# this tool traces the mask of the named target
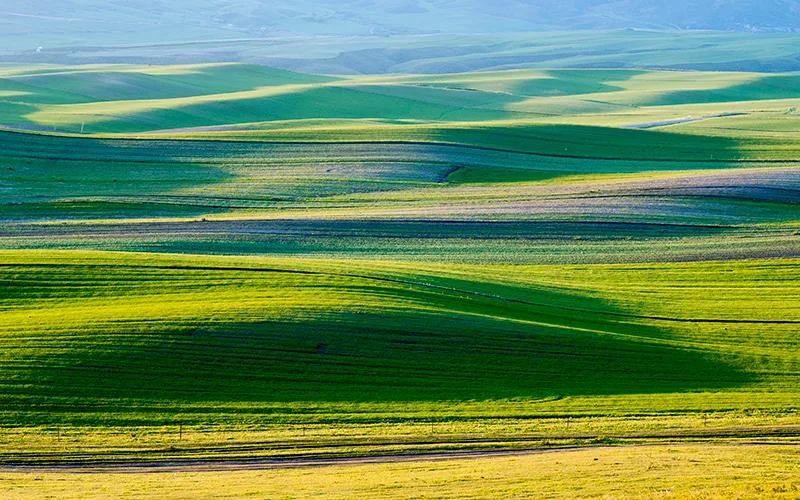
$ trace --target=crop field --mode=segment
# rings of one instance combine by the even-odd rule
[[[74,471],[90,471],[101,495],[137,494],[160,487],[177,496],[214,495],[213,485],[231,481],[237,496],[281,493],[398,496],[413,483],[422,497],[482,495],[797,496],[800,382],[800,75],[627,70],[517,70],[435,75],[317,76],[242,64],[184,66],[2,66],[0,74],[0,488],[5,498],[36,491],[42,495],[85,497]],[[463,489],[477,477],[487,478],[480,491]]]

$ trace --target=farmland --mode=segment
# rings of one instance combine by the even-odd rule
[[[693,493],[675,488],[693,456],[714,471],[736,464],[774,474],[763,484],[730,471],[697,485],[699,494],[797,494],[795,446],[800,432],[800,135],[800,75],[786,74],[611,70],[516,70],[432,75],[318,76],[243,64],[174,65],[5,66],[0,69],[0,424],[0,489],[14,495],[40,473],[49,494],[82,496],[68,474],[52,467],[271,460],[321,460],[406,454],[485,452],[578,448],[553,455],[603,478],[653,474],[636,468],[643,457],[671,465],[649,491],[629,483],[619,494]],[[318,483],[310,483],[301,468],[235,472],[240,496],[281,480],[311,494],[330,474],[391,476],[404,485],[425,467],[426,496],[442,496],[441,481],[483,472],[494,477],[484,494],[521,493],[535,485],[507,472],[512,466],[539,470],[541,493],[558,494],[549,454],[457,456],[436,462],[326,464]],[[199,474],[224,482],[223,473],[182,471],[177,475],[126,474],[131,488],[173,487],[185,495]],[[118,486],[113,468],[96,476],[112,492]],[[576,495],[599,491],[575,473]],[[328,494],[359,495],[351,482]]]
[[[212,497],[224,490],[227,497],[282,496],[290,491],[301,497],[324,496],[339,498],[357,498],[378,495],[389,498],[401,497],[403,492],[413,490],[416,498],[439,498],[452,495],[464,498],[547,496],[552,497],[573,497],[630,496],[650,498],[701,497],[795,498],[798,491],[796,476],[798,459],[795,447],[782,445],[740,447],[721,445],[682,445],[663,447],[599,448],[527,455],[494,455],[445,460],[419,460],[394,463],[352,463],[345,465],[322,465],[318,467],[232,471],[224,470],[163,474],[104,471],[95,475],[89,483],[85,475],[59,471],[26,475],[6,474],[0,477],[7,484],[10,498],[22,497],[33,487],[44,494],[65,498],[84,498],[89,495],[142,498],[152,491],[171,492],[181,497]]]

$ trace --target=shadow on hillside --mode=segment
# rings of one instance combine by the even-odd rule
[[[791,99],[800,97],[800,75],[765,75],[751,81],[717,89],[689,90],[666,92],[641,104],[651,106],[663,106],[693,104],[720,103],[748,101]]]
[[[331,81],[336,78],[302,74],[260,66],[243,64],[223,64],[217,65],[158,67],[136,71],[112,70],[38,70],[25,75],[16,75],[10,78],[0,78],[0,92],[6,92],[0,112],[0,124],[26,128],[33,126],[42,129],[75,132],[81,131],[82,125],[79,115],[74,123],[66,123],[53,126],[30,121],[29,115],[48,105],[83,104],[115,101],[188,98],[196,96],[246,91],[265,86],[305,83],[315,83]],[[86,130],[97,131],[92,123],[85,123]],[[90,121],[98,120],[98,116],[91,116]]]
[[[27,348],[25,356],[16,354],[1,372],[21,390],[17,395],[44,407],[67,399],[76,408],[109,398],[177,404],[301,401],[336,402],[477,400],[555,396],[672,393],[737,387],[752,381],[754,377],[720,360],[719,354],[670,343],[670,331],[652,326],[658,322],[634,316],[598,299],[546,288],[508,286],[433,277],[376,277],[328,275],[343,280],[339,289],[369,297],[372,305],[335,310],[329,307],[298,314],[294,320],[228,324],[219,314],[213,322],[152,317],[133,322],[99,321],[67,335],[42,335],[32,344],[21,337],[16,341]],[[315,275],[297,275],[298,286],[319,287],[321,293],[331,293],[330,284],[315,283]],[[226,271],[204,270],[209,278],[235,284],[235,278]],[[393,307],[375,307],[374,297],[391,297]],[[261,280],[269,288],[273,274],[266,272],[247,278]],[[181,301],[180,295],[165,295],[161,300]],[[141,279],[160,279],[151,273]]]

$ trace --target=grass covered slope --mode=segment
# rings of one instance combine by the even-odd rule
[[[622,266],[477,266],[266,258],[172,257],[160,255],[17,251],[3,253],[2,335],[6,361],[3,368],[3,424],[84,429],[63,452],[46,453],[47,432],[23,450],[6,449],[5,460],[125,460],[188,455],[242,457],[257,455],[352,453],[374,439],[373,447],[399,429],[406,435],[393,445],[411,450],[420,445],[409,438],[425,430],[439,446],[461,446],[481,436],[489,447],[525,446],[547,437],[567,443],[582,442],[595,431],[584,427],[608,418],[605,436],[621,443],[659,424],[673,440],[691,432],[691,423],[673,413],[679,411],[719,419],[729,437],[747,437],[754,431],[740,420],[754,411],[780,427],[760,431],[791,433],[798,375],[794,333],[800,320],[796,302],[798,262],[788,260]],[[178,423],[192,430],[218,429],[176,448],[172,435],[143,437],[142,447],[110,452],[119,437],[90,444],[107,430],[130,426],[167,431]],[[578,419],[574,429],[540,427],[539,420],[567,417]],[[223,446],[207,441],[226,429],[241,435]],[[623,424],[612,419],[644,412],[647,418]],[[267,439],[258,449],[247,450],[242,439]],[[281,450],[280,439],[297,439],[291,450]],[[425,429],[431,421],[449,430]],[[307,425],[316,430],[311,438],[305,436]]]
[[[700,310],[686,317],[659,319],[610,305],[620,297],[595,298],[569,290],[570,280],[552,283],[556,269],[533,269],[529,278],[513,282],[503,274],[511,270],[454,266],[413,273],[374,263],[347,266],[338,261],[305,264],[291,260],[229,268],[221,260],[161,258],[138,265],[143,256],[118,255],[120,267],[100,258],[53,254],[54,264],[38,259],[30,264],[11,264],[21,257],[27,261],[38,254],[5,254],[7,278],[10,272],[23,287],[12,286],[4,296],[6,328],[24,328],[34,338],[46,334],[56,349],[66,337],[74,340],[74,351],[63,358],[42,344],[40,353],[60,367],[52,374],[23,366],[7,376],[32,392],[77,397],[91,380],[95,397],[199,401],[397,401],[479,399],[676,391],[737,386],[751,378],[683,344],[664,341],[671,322],[696,319],[701,322],[739,320],[756,325],[775,319],[795,320],[793,307],[771,308],[773,315],[751,317],[744,311],[719,311],[708,319]],[[763,300],[779,302],[797,290],[778,287],[765,293]],[[611,270],[609,279],[631,280],[642,271]],[[792,262],[774,267],[774,275],[791,282],[797,277],[785,275]],[[700,266],[675,269],[673,280],[685,272],[705,272]],[[22,327],[30,310],[38,310],[35,326]],[[685,364],[695,367],[690,377],[682,370]],[[34,368],[45,359],[27,358]],[[535,285],[540,273],[548,285]],[[749,268],[734,268],[744,277]],[[497,283],[486,275],[501,276]],[[26,345],[25,335],[15,341]]]
[[[75,248],[195,253],[309,255],[393,259],[430,259],[450,261],[567,262],[685,260],[799,255],[796,239],[798,172],[788,163],[587,158],[555,156],[454,143],[339,142],[279,143],[204,140],[104,139],[1,132],[4,166],[0,176],[9,193],[0,206],[0,245],[6,248]],[[560,127],[544,127],[553,135],[552,141],[518,141],[519,148],[543,145],[557,150],[558,139],[585,155],[598,154],[591,142],[574,144],[575,134],[554,135]],[[619,130],[621,134],[654,136],[671,148],[664,151],[677,156],[685,144],[670,133]],[[608,141],[609,155],[641,155],[634,142]],[[498,136],[474,135],[484,142]]]
[[[799,98],[796,74],[650,72],[638,70],[524,70],[418,76],[321,77],[241,64],[210,65],[149,66],[7,67],[0,71],[0,125],[64,132],[109,133],[132,133],[168,130],[233,136],[266,134],[265,138],[298,135],[298,139],[318,134],[321,141],[332,134],[392,138],[410,138],[426,134],[465,134],[473,130],[523,133],[533,125],[589,125],[622,128],[657,128],[660,122],[673,125],[668,131],[683,129],[685,119],[711,120],[716,124],[747,117],[782,121],[791,127]],[[790,136],[767,144],[761,136],[761,146],[797,146]],[[630,133],[613,139],[623,143],[627,137],[649,137]]]
[[[797,439],[799,283],[800,180],[793,75],[619,71],[525,71],[348,78],[316,77],[243,65],[174,67],[5,68],[1,111],[18,130],[0,131],[0,255],[0,367],[4,463],[33,463],[352,455],[713,439]]]

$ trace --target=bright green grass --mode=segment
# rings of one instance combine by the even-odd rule
[[[162,460],[186,458],[364,454],[480,448],[519,448],[692,439],[793,437],[797,435],[799,282],[798,140],[791,132],[796,102],[791,75],[590,70],[490,72],[432,76],[320,78],[247,66],[6,68],[0,114],[16,125],[89,132],[82,134],[0,132],[0,403],[0,461]],[[630,125],[723,114],[729,115],[638,131]]]
[[[490,426],[485,431],[501,442],[535,424],[530,418],[589,414],[605,418],[646,413],[667,422],[678,407],[695,412],[764,412],[778,417],[795,412],[798,361],[794,335],[800,315],[796,302],[798,264],[792,260],[616,266],[474,266],[263,258],[166,257],[160,255],[17,251],[3,253],[2,331],[5,425],[52,428],[145,426],[154,430],[180,422],[189,425],[246,426],[305,425],[317,422],[346,429],[359,422],[379,424],[387,418],[411,432],[420,420],[452,421],[454,436],[466,431],[460,422],[464,411]],[[503,416],[518,415],[500,431],[490,422]],[[629,424],[612,432],[624,437],[640,424]],[[675,422],[675,432],[687,433],[686,423]],[[477,400],[464,408],[453,402]]]
[[[324,268],[312,275],[304,265],[297,269],[290,263],[276,272],[215,271],[183,269],[74,266],[10,267],[17,285],[4,292],[5,320],[16,329],[31,330],[16,341],[45,334],[56,344],[41,351],[48,353],[66,338],[95,331],[93,361],[117,371],[118,378],[68,367],[74,363],[81,366],[82,346],[56,363],[67,371],[34,373],[30,380],[20,380],[16,369],[5,377],[29,387],[28,394],[52,390],[64,397],[77,396],[90,378],[95,378],[95,397],[124,397],[139,393],[144,398],[217,401],[278,400],[369,401],[376,400],[487,399],[573,394],[637,393],[646,390],[661,392],[715,387],[747,380],[746,376],[710,363],[707,375],[702,375],[702,355],[647,345],[631,351],[613,335],[591,336],[592,331],[609,331],[638,339],[664,335],[652,327],[628,325],[605,326],[619,312],[603,303],[556,290],[509,287],[421,274],[407,276],[394,274],[360,277],[358,269],[339,271]],[[697,381],[686,380],[677,372],[661,376],[687,362],[697,367]],[[612,312],[612,317],[581,320],[572,317],[574,310]],[[164,383],[136,388],[131,384],[151,370]],[[36,315],[36,326],[31,329],[22,322],[30,309],[42,310],[47,303],[53,305]],[[563,352],[574,350],[576,366],[563,372]],[[203,367],[215,357],[214,369],[190,374],[191,366]],[[502,297],[525,299],[531,306],[509,304]],[[606,375],[587,378],[584,373],[589,367]],[[103,326],[113,318],[123,329]],[[451,364],[437,376],[434,365]],[[184,362],[175,357],[180,350],[189,356]],[[476,292],[489,294],[492,298],[469,297]],[[441,330],[454,332],[443,339],[436,333]],[[659,390],[660,380],[675,380]],[[155,354],[163,349],[165,358],[159,362]],[[633,378],[613,374],[638,372]],[[296,353],[282,362],[281,353]],[[115,283],[135,283],[132,289]],[[154,330],[147,324],[158,317]],[[107,349],[98,344],[113,340]],[[538,361],[528,368],[531,355]],[[569,307],[562,317],[559,306]],[[479,365],[481,376],[473,379]],[[29,359],[36,366],[42,360]]]
[[[421,135],[467,134],[478,130],[497,129],[505,135],[539,124],[566,123],[574,125],[628,126],[660,120],[729,113],[756,113],[766,109],[786,111],[798,97],[795,74],[773,75],[754,73],[699,73],[617,70],[522,70],[428,76],[319,77],[247,65],[166,66],[162,67],[112,66],[58,67],[33,70],[18,68],[0,75],[0,96],[4,103],[0,112],[0,124],[71,132],[126,133],[195,128],[221,127],[218,132],[236,136],[240,129],[266,129],[291,121],[296,141],[308,137],[375,137],[378,124],[383,137],[410,140]],[[772,148],[759,150],[747,156],[764,157],[794,140],[786,138],[765,143]],[[304,121],[311,128],[305,136],[298,128]],[[363,127],[339,127],[344,120]],[[580,129],[558,133],[582,135]],[[719,142],[717,149],[731,149]]]
[[[34,98],[45,89],[52,89],[68,96],[80,96],[81,100],[69,101],[75,103],[137,99],[173,98],[244,91],[260,86],[319,83],[335,80],[331,78],[296,73],[254,65],[238,64],[209,64],[205,65],[180,65],[169,68],[128,66],[82,67],[55,67],[48,71],[19,72],[6,77],[2,82],[8,87],[20,91],[27,91],[29,96]],[[40,102],[47,102],[43,95]]]

